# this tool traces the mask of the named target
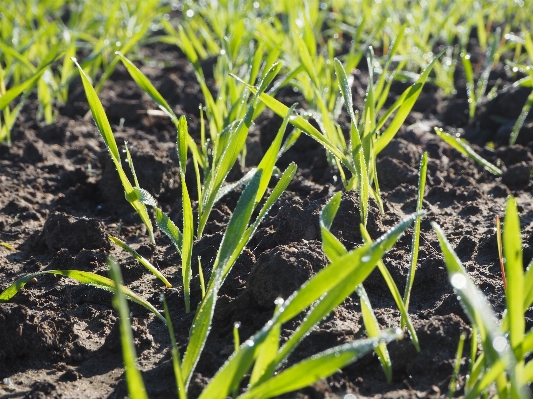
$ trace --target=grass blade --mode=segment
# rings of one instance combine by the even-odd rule
[[[521,347],[524,338],[525,324],[523,304],[524,302],[524,279],[522,255],[522,243],[520,231],[520,222],[516,202],[514,198],[510,196],[507,201],[504,223],[503,241],[503,245],[505,261],[505,272],[507,281],[506,298],[507,308],[509,316],[509,339],[517,360],[523,360],[523,355]]]
[[[404,304],[403,300],[398,288],[385,264],[380,260],[377,264],[378,268],[380,271],[394,300],[396,305],[400,312],[401,317],[406,320],[406,326],[413,344],[418,352],[420,352],[420,347],[418,338],[414,327],[407,311]],[[363,237],[366,243],[372,243],[372,240],[367,230],[362,225],[361,232]]]
[[[98,288],[113,292],[115,288],[115,283],[110,279],[94,273],[76,270],[46,270],[43,271],[27,275],[18,279],[1,293],[0,294],[0,303],[5,303],[10,300],[32,279],[46,274],[59,275],[71,278],[81,283],[94,286]],[[125,286],[121,286],[120,288],[123,294],[130,300],[144,307],[157,316],[161,320],[165,323],[165,318],[148,302],[136,294]]]
[[[433,227],[437,234],[451,283],[467,315],[478,331],[486,360],[486,366],[489,370],[502,360],[508,364],[507,370],[511,379],[511,388],[518,398],[525,397],[517,378],[514,368],[513,356],[511,352],[509,343],[500,331],[495,315],[485,297],[473,283],[438,225],[433,223]],[[506,397],[508,381],[505,373],[500,373],[496,378],[496,383],[500,397]]]
[[[369,338],[378,338],[381,334],[378,322],[373,310],[367,294],[362,284],[355,289],[360,298],[361,310],[364,325]],[[380,342],[375,349],[375,351],[379,358],[385,373],[388,384],[392,382],[392,363],[387,349],[385,343]]]
[[[278,323],[272,326],[272,327],[267,337],[261,346],[250,378],[250,387],[252,388],[271,378],[274,374],[275,366],[275,360],[276,354],[279,348],[279,343],[281,332],[281,327]]]
[[[393,331],[386,331],[378,338],[361,340],[339,346],[317,354],[283,371],[276,376],[239,397],[239,399],[260,399],[273,397],[302,388],[314,383],[319,379],[324,378],[332,374],[341,368],[353,362],[363,355],[373,350],[377,345],[401,338],[401,332]]]
[[[170,336],[171,344],[171,352],[173,367],[175,375],[176,383],[178,390],[178,395],[179,399],[187,399],[187,394],[181,371],[179,349],[176,342],[174,331],[167,304],[165,299],[163,300],[165,319],[166,319],[168,331]]]
[[[394,137],[409,114],[419,96],[426,81],[433,67],[437,61],[445,51],[444,48],[430,63],[424,70],[418,79],[416,83],[406,90],[406,94],[399,108],[397,113],[385,131],[380,136],[375,143],[374,154],[376,156],[383,150]]]
[[[137,364],[137,358],[134,344],[134,340],[129,317],[129,312],[126,299],[121,290],[114,288],[113,304],[119,315],[119,322],[126,381],[129,397],[133,399],[148,399],[142,377]],[[110,273],[113,279],[115,288],[123,285],[121,272],[119,266],[114,260],[108,259],[107,263],[110,269]]]
[[[94,119],[108,149],[121,181],[128,201],[137,212],[148,230],[151,242],[154,243],[153,230],[152,224],[147,212],[145,205],[140,202],[138,196],[125,173],[121,163],[119,152],[108,120],[103,107],[97,95],[88,78],[83,70],[74,58],[73,60],[79,70],[87,99]]]
[[[463,351],[465,339],[466,339],[466,334],[462,333],[460,337],[458,346],[454,363],[454,367],[452,377],[450,381],[448,395],[447,397],[451,399],[455,397],[455,393],[457,386],[457,379],[460,369]]]
[[[183,115],[179,121],[178,125],[177,144],[180,166],[180,176],[182,188],[182,201],[183,229],[181,253],[182,265],[182,277],[186,309],[186,313],[190,313],[190,283],[192,276],[192,254],[194,238],[194,221],[192,205],[187,186],[185,175],[186,170],[187,148],[186,141],[189,136],[186,119]]]
[[[32,77],[6,91],[0,98],[0,110],[2,110],[8,106],[13,100],[25,91],[30,91],[38,82],[41,77],[51,64],[57,60],[60,56],[60,53],[50,60],[42,65],[35,73]]]
[[[161,272],[156,268],[146,259],[139,254],[131,247],[127,244],[116,237],[110,236],[110,241],[117,245],[129,253],[140,263],[163,282],[167,288],[171,288],[172,286]]]
[[[445,132],[439,128],[435,128],[435,131],[438,136],[455,149],[465,156],[473,160],[482,166],[487,170],[493,174],[497,176],[501,176],[503,171],[490,163],[476,153],[471,147],[455,137]]]
[[[406,310],[408,311],[411,292],[414,281],[416,270],[419,249],[420,231],[421,219],[417,218],[415,222],[414,227],[408,275],[404,296],[404,302]],[[417,205],[416,210],[421,211],[423,207],[423,202],[426,179],[427,165],[427,152],[424,152],[420,162],[419,173],[418,192]],[[406,320],[402,317],[402,328],[404,328]]]
[[[339,158],[348,169],[355,173],[355,170],[349,161],[347,157],[328,140],[318,130],[302,117],[298,115],[288,120],[294,126],[310,136],[322,145],[336,157]],[[273,97],[266,93],[262,93],[259,98],[264,104],[280,117],[284,118],[289,111],[289,107],[288,107]],[[257,93],[257,88],[249,85],[234,75],[231,75],[236,79],[247,86],[253,93]]]

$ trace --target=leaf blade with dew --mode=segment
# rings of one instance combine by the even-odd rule
[[[129,396],[133,399],[148,399],[142,377],[138,367],[133,335],[130,322],[128,306],[125,298],[121,290],[114,288],[113,304],[119,315],[119,322],[122,347],[122,351],[125,369],[125,377]],[[109,267],[111,275],[116,287],[123,285],[121,272],[119,266],[114,260],[108,259],[107,263]]]
[[[518,118],[513,127],[509,141],[509,145],[514,145],[516,142],[519,133],[528,115],[533,104],[533,89],[527,99],[524,105]],[[530,77],[533,81],[533,72],[530,70],[528,70]]]
[[[167,288],[171,288],[172,286],[163,274],[145,258],[138,254],[134,249],[124,242],[117,238],[109,235],[109,240],[124,250],[129,253],[140,263],[164,283]]]
[[[524,393],[515,373],[514,360],[508,341],[500,331],[495,315],[483,294],[479,290],[472,282],[444,234],[440,227],[436,223],[432,223],[433,229],[437,234],[451,283],[465,312],[478,331],[483,349],[488,368],[493,367],[499,361],[503,359],[508,364],[507,369],[511,379],[511,387],[516,395],[516,397],[524,397]],[[507,388],[508,380],[505,374],[500,374],[497,378],[496,382],[499,393],[504,394]]]
[[[216,301],[216,291],[212,289],[207,291],[195,314],[194,320],[190,331],[189,340],[183,359],[181,367],[181,373],[183,377],[184,384],[187,389],[188,386],[192,377],[192,373],[198,361],[200,355],[204,347],[210,329]]]
[[[426,212],[418,212],[407,217],[387,232],[371,245],[367,244],[355,250],[350,252],[345,256],[323,269],[319,272],[301,288],[286,306],[282,322],[288,321],[303,309],[309,306],[321,296],[321,292],[330,290],[349,275],[355,266],[355,262],[362,259],[366,255],[360,276],[354,279],[353,285],[356,286],[362,282],[374,267],[377,260],[396,243],[397,240],[407,228],[420,214],[424,214]]]
[[[277,321],[280,314],[279,308],[277,308],[273,318],[264,325],[261,330],[256,333],[246,341],[237,349],[217,372],[198,399],[223,399],[227,397],[229,393],[237,388],[244,375],[252,365],[258,354],[264,348],[261,348],[263,344],[268,338],[272,338],[270,334],[276,329],[280,329],[280,325]],[[274,365],[270,364],[268,368],[273,370]]]
[[[467,83],[467,91],[469,107],[469,117],[471,121],[474,118],[477,104],[476,93],[474,81],[472,65],[470,59],[470,54],[465,53],[461,53],[460,56],[465,74],[466,79]]]
[[[320,213],[320,222],[324,252],[330,261],[334,261],[348,252],[342,243],[330,232],[330,228],[337,211],[340,205],[341,197],[340,192],[329,200]],[[362,284],[354,288],[360,298],[362,318],[369,338],[379,337],[380,329],[369,299],[367,294]],[[379,344],[376,351],[386,375],[387,381],[390,382],[392,378],[392,370],[390,357],[385,344]],[[339,295],[339,299],[344,300],[343,295]],[[344,284],[349,285],[346,280]],[[310,316],[313,312],[314,311],[310,311]],[[333,291],[337,291],[334,287]],[[328,299],[324,298],[325,302]]]
[[[253,210],[255,209],[257,194],[261,180],[262,170],[257,170],[253,177],[248,184],[241,195],[224,234],[216,260],[213,269],[220,268],[222,271],[222,276],[226,275],[231,264],[230,260],[235,251],[239,246],[239,242],[246,232]]]
[[[408,274],[403,300],[405,305],[405,309],[408,311],[409,307],[410,297],[415,276],[419,249],[420,233],[421,219],[417,218],[415,222],[414,227]],[[423,201],[426,181],[427,167],[427,152],[424,152],[420,160],[418,188],[417,205],[416,210],[421,211],[423,207]],[[402,316],[402,323],[401,321],[402,328],[405,327],[406,320]]]
[[[480,156],[468,145],[464,143],[453,136],[445,132],[439,128],[435,128],[436,134],[444,141],[463,155],[473,160],[482,166],[487,170],[493,174],[497,176],[501,176],[503,171],[490,163]]]
[[[410,317],[405,307],[403,299],[398,288],[385,264],[381,260],[376,264],[381,273],[393,298],[402,318],[405,318],[406,322],[406,326],[413,344],[419,353],[421,350],[417,334]],[[368,232],[365,227],[361,225],[361,233],[366,243],[372,243],[372,240]]]
[[[334,61],[334,65],[338,81],[339,86],[346,108],[351,120],[352,128],[355,133],[351,135],[351,153],[353,153],[356,147],[361,144],[360,140],[359,133],[357,126],[357,119],[354,112],[354,108],[351,89],[344,67],[339,59],[335,58]]]
[[[234,132],[226,144],[221,156],[213,165],[213,175],[209,185],[205,188],[202,209],[202,213],[199,217],[198,236],[201,236],[211,210],[218,192],[231,168],[235,163],[245,144],[249,129],[253,122],[253,116],[257,101],[258,95],[264,92],[268,86],[279,72],[282,64],[278,63],[272,66],[261,81],[259,89],[254,95],[249,105],[244,118],[239,121]]]
[[[424,70],[416,82],[411,87],[406,90],[406,96],[403,100],[396,114],[393,119],[385,130],[376,141],[374,146],[375,156],[383,150],[394,137],[412,109],[421,92],[424,85],[432,69],[437,61],[445,51],[444,48],[440,53],[436,55],[430,63]]]
[[[94,273],[76,270],[46,270],[40,272],[29,274],[18,279],[1,293],[0,294],[0,303],[6,303],[24,287],[32,279],[46,274],[59,275],[71,278],[81,283],[94,286],[107,291],[113,291],[115,286],[114,281]],[[165,323],[165,318],[148,302],[136,294],[125,286],[121,286],[121,290],[128,299],[144,307],[148,310],[153,313],[161,320]]]
[[[192,256],[194,237],[194,219],[192,205],[187,186],[185,175],[186,168],[187,150],[186,140],[189,136],[186,118],[183,116],[179,119],[177,133],[177,144],[180,166],[180,175],[182,190],[182,210],[183,218],[182,241],[181,254],[182,266],[182,278],[186,309],[186,313],[190,313],[190,283],[192,276]]]
[[[231,217],[225,232],[216,257],[211,276],[205,296],[196,312],[191,330],[189,342],[183,360],[182,367],[182,371],[187,387],[189,383],[194,369],[205,344],[210,328],[219,287],[223,281],[224,273],[228,267],[232,266],[231,261],[235,258],[233,253],[236,248],[239,248],[240,241],[246,229],[255,206],[255,200],[261,174],[258,170],[244,190]]]
[[[145,205],[140,202],[134,189],[125,173],[121,163],[119,151],[108,120],[103,107],[98,97],[87,76],[77,61],[73,59],[79,71],[82,81],[85,93],[95,122],[109,152],[119,175],[119,177],[125,192],[126,198],[137,212],[148,230],[151,242],[154,243],[153,230],[152,224],[147,212]]]
[[[259,202],[266,190],[271,179],[275,164],[283,141],[283,137],[290,119],[292,116],[297,104],[293,104],[284,118],[280,127],[273,141],[257,167],[258,170],[262,170],[261,178],[256,197],[256,202]]]
[[[281,334],[281,326],[278,324],[274,324],[265,340],[260,347],[259,352],[252,371],[250,379],[250,387],[252,388],[271,378],[273,376],[275,368],[275,361],[276,354],[279,348],[279,341]]]
[[[276,364],[282,362],[296,347],[312,328],[334,309],[364,281],[374,268],[377,262],[387,250],[391,248],[403,232],[415,219],[417,214],[413,214],[398,224],[374,243],[368,243],[335,259],[331,264],[317,273],[308,281],[301,286],[299,290],[286,300],[279,322],[283,323],[288,321],[317,301],[308,313],[305,319],[279,351],[276,360]]]
[[[344,154],[338,149],[328,140],[313,126],[307,121],[299,115],[288,120],[294,126],[302,131],[314,139],[322,145],[335,156],[339,158],[348,169],[354,172],[356,172]],[[266,106],[283,119],[287,114],[290,108],[266,93],[262,93],[259,98]],[[230,75],[240,82],[246,85],[254,94],[257,90],[255,87],[250,85],[234,75]]]
[[[182,122],[181,121],[182,116],[179,120],[170,106],[160,93],[143,73],[126,57],[120,52],[114,53],[118,56],[126,68],[130,75],[141,89],[152,98],[152,99],[171,120],[179,131]],[[203,157],[200,156],[198,149],[194,141],[190,136],[187,130],[186,137],[187,145],[202,167],[205,167],[205,163]],[[186,159],[186,151],[185,154],[184,161],[180,158],[183,157],[183,151],[179,151],[177,155],[182,155],[179,159],[181,165]]]
[[[369,338],[376,338],[380,336],[381,332],[378,322],[365,289],[361,283],[356,289],[356,291],[360,299],[362,318],[363,316],[363,322]],[[386,345],[381,341],[375,349],[375,351],[378,356],[386,377],[388,383],[392,383],[392,363]]]
[[[523,307],[524,299],[523,285],[524,279],[522,255],[522,243],[520,231],[520,223],[516,201],[511,195],[507,201],[504,223],[503,242],[503,246],[505,261],[505,271],[507,283],[507,287],[505,291],[506,295],[507,310],[509,315],[509,340],[516,357],[519,362],[523,359],[523,354],[521,348],[525,330],[525,323]]]
[[[276,376],[244,394],[238,397],[238,399],[260,399],[273,397],[305,387],[314,383],[319,379],[324,378],[332,374],[341,368],[353,362],[363,355],[373,350],[377,345],[401,338],[401,332],[392,331],[388,331],[381,334],[379,338],[361,340],[335,347],[326,351],[321,352],[281,372]]]

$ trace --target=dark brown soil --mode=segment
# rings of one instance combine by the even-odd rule
[[[373,204],[368,225],[373,240],[415,209],[419,160],[424,150],[429,154],[425,208],[430,212],[423,222],[419,263],[409,308],[423,349],[418,353],[408,339],[388,345],[393,363],[393,381],[389,385],[375,355],[369,355],[322,382],[286,397],[311,398],[342,397],[347,393],[376,398],[439,397],[446,395],[460,333],[469,331],[469,324],[449,283],[436,237],[429,221],[439,222],[477,286],[483,291],[500,316],[505,307],[494,225],[495,215],[502,215],[506,198],[511,193],[517,197],[522,223],[525,263],[533,258],[533,214],[530,173],[533,162],[533,124],[526,122],[516,146],[506,146],[512,125],[528,94],[525,89],[509,90],[482,106],[475,121],[468,123],[464,86],[454,98],[445,98],[429,84],[399,134],[379,156],[378,171],[386,214],[381,215]],[[151,245],[139,218],[126,202],[116,173],[90,115],[79,79],[72,84],[69,106],[59,109],[57,122],[47,127],[36,122],[37,101],[29,101],[13,132],[13,146],[0,145],[0,239],[15,249],[0,246],[0,291],[27,273],[48,269],[79,269],[107,275],[106,256],[118,258],[127,285],[159,308],[161,292],[166,294],[180,347],[184,349],[193,315],[185,313],[180,281],[179,258],[168,238],[156,231],[156,245]],[[26,288],[9,303],[0,306],[0,397],[54,398],[126,397],[117,321],[109,293],[62,278],[46,276]],[[321,249],[318,213],[333,193],[342,189],[337,172],[328,166],[324,150],[310,138],[304,136],[278,163],[281,169],[293,160],[298,164],[299,173],[259,229],[224,284],[209,339],[192,381],[191,394],[196,396],[233,350],[233,323],[240,320],[242,340],[254,333],[270,318],[277,295],[286,296],[328,263]],[[180,196],[174,128],[167,119],[148,115],[145,110],[157,108],[133,83],[124,69],[119,67],[100,94],[120,146],[128,140],[141,186],[150,191],[175,221],[180,220]],[[143,308],[130,304],[139,363],[151,398],[176,398],[166,327]],[[173,66],[142,68],[177,112],[187,116],[191,133],[199,133],[198,106],[202,100],[192,69],[179,51],[167,46],[144,51],[146,56]],[[365,336],[358,299],[354,294],[312,332],[290,358],[290,363],[330,347]],[[225,197],[214,209],[204,237],[195,244],[193,260],[200,256],[205,270],[210,268],[240,190]],[[358,198],[355,193],[345,193],[331,231],[351,250],[361,244]],[[486,159],[504,168],[503,178],[497,178],[442,143],[433,132],[434,125],[467,138]],[[399,326],[400,316],[381,276],[375,271],[364,284],[382,328]],[[248,166],[256,165],[282,121],[268,109],[261,115],[250,132]],[[405,287],[411,243],[409,231],[384,259],[401,292]],[[118,235],[159,268],[177,289],[167,289],[129,256],[106,241],[108,235]],[[304,100],[288,89],[277,97],[288,104]],[[198,276],[192,280],[193,307],[201,297]],[[459,378],[459,395],[467,368],[465,362]],[[285,327],[284,337],[295,329],[296,320]],[[393,84],[392,101],[404,88]],[[244,171],[236,168],[230,177],[237,180]],[[496,68],[504,83],[510,80]],[[495,149],[481,147],[494,141]],[[356,93],[355,104],[362,102]]]

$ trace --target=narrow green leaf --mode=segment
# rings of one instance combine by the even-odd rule
[[[47,70],[49,66],[59,58],[60,54],[54,57],[48,62],[44,63],[35,73],[35,74],[23,82],[9,89],[4,94],[0,96],[0,110],[2,110],[8,106],[12,101],[25,91],[30,91],[37,84],[43,73]]]
[[[498,176],[502,176],[502,171],[498,168],[492,164],[487,161],[476,153],[471,147],[460,140],[449,134],[444,132],[441,128],[435,128],[435,132],[436,132],[438,136],[451,146],[465,156],[473,160],[482,166],[487,170],[493,174]]]
[[[398,288],[385,264],[381,260],[377,262],[378,269],[379,269],[400,312],[401,317],[405,319],[407,328],[413,344],[418,352],[421,350],[415,328],[414,327],[406,309],[402,298]],[[372,243],[372,240],[366,229],[362,225],[361,232],[363,237],[366,243]]]
[[[1,293],[0,294],[0,303],[6,303],[17,293],[31,280],[42,275],[48,274],[59,275],[71,278],[81,283],[94,286],[109,291],[113,291],[115,287],[115,283],[110,279],[94,273],[76,270],[47,270],[27,275],[18,279]],[[152,305],[129,289],[121,285],[121,290],[128,299],[144,307],[153,313],[165,323],[165,319]]]
[[[518,361],[523,360],[523,354],[521,348],[522,341],[524,337],[525,327],[524,311],[523,307],[524,299],[523,285],[524,279],[522,253],[522,243],[520,229],[520,222],[516,202],[514,198],[510,196],[507,201],[504,223],[503,242],[503,246],[505,262],[505,272],[507,281],[506,296],[506,300],[509,317],[509,339]]]
[[[269,380],[244,394],[238,397],[241,399],[257,399],[270,398],[308,386],[320,379],[327,377],[335,372],[339,369],[353,362],[363,355],[373,350],[377,345],[401,338],[401,332],[393,331],[389,330],[381,334],[379,338],[361,340],[339,346],[317,354],[283,371]]]
[[[138,213],[148,230],[151,243],[155,242],[153,235],[153,227],[145,206],[139,201],[134,199],[134,189],[124,171],[121,164],[120,155],[108,120],[103,107],[98,97],[87,76],[76,60],[73,60],[79,70],[87,99],[94,119],[113,161],[126,194],[126,198]]]
[[[163,300],[165,318],[167,323],[167,326],[171,342],[171,353],[174,372],[176,381],[176,385],[178,389],[178,395],[179,399],[187,399],[187,394],[181,371],[180,358],[179,349],[176,342],[174,331],[167,304],[166,299]]]
[[[215,289],[210,289],[206,294],[199,306],[196,312],[189,336],[189,340],[185,354],[183,358],[181,371],[185,385],[185,387],[188,387],[192,376],[193,371],[199,359],[201,353],[205,345],[206,340],[211,327],[211,323],[213,316],[217,293]]]
[[[467,315],[476,328],[479,333],[480,338],[488,368],[495,366],[502,359],[509,365],[507,368],[511,381],[511,388],[519,398],[525,397],[519,380],[520,376],[516,376],[514,364],[514,357],[511,353],[509,343],[499,330],[497,321],[494,313],[483,294],[479,290],[472,282],[444,234],[437,224],[432,223],[434,229],[438,237],[451,283]],[[500,395],[506,395],[508,380],[505,374],[500,374],[497,378],[496,384]]]
[[[290,118],[292,117],[295,108],[297,104],[293,104],[284,118],[282,124],[270,146],[257,167],[258,170],[262,170],[261,179],[256,198],[256,202],[259,202],[266,190],[271,179],[274,167],[283,141],[283,137]]]
[[[190,310],[190,283],[192,276],[192,254],[194,238],[194,225],[192,205],[185,180],[185,175],[183,169],[181,169],[180,173],[182,185],[182,200],[183,222],[182,249],[181,247],[182,263],[181,267],[182,269],[182,274],[184,294],[185,298],[186,310],[187,314]]]
[[[153,274],[157,277],[164,283],[166,287],[170,288],[172,286],[161,272],[156,268],[146,259],[136,252],[134,249],[124,242],[117,238],[112,236],[109,236],[110,241],[114,243],[129,253],[140,263],[145,267]]]
[[[276,354],[279,348],[279,343],[281,331],[281,326],[278,324],[274,324],[264,342],[260,346],[258,355],[250,378],[250,387],[253,388],[261,383],[270,379],[274,375]]]
[[[235,249],[241,240],[247,228],[254,209],[256,204],[256,198],[261,178],[262,171],[258,170],[246,187],[241,195],[224,234],[213,268],[214,269],[219,268],[223,271],[222,275],[226,274],[231,263],[229,261],[234,253]]]
[[[457,382],[457,378],[459,374],[460,368],[462,361],[462,359],[464,344],[466,338],[466,334],[462,333],[460,337],[455,359],[454,362],[454,367],[452,376],[450,380],[448,394],[448,398],[453,399],[455,396]]]
[[[378,322],[365,289],[362,284],[355,289],[359,297],[360,297],[361,311],[366,332],[369,338],[378,338],[381,333]],[[387,349],[385,343],[380,343],[375,349],[385,373],[388,383],[391,383],[392,379],[392,363]]]
[[[118,56],[130,74],[139,87],[153,99],[168,116],[173,120],[177,119],[175,114],[170,106],[144,74],[128,59],[120,52],[114,53]]]
[[[281,322],[286,322],[308,307],[322,296],[325,292],[329,295],[337,294],[331,297],[332,304],[342,296],[340,292],[350,289],[354,290],[356,286],[363,282],[374,268],[377,262],[395,243],[401,235],[420,213],[415,213],[402,221],[372,244],[367,244],[348,253],[320,271],[308,281],[292,296],[286,302]],[[317,321],[318,321],[328,313],[324,313]]]
[[[300,116],[299,115],[289,119],[289,122],[294,126],[310,136],[322,145],[335,156],[339,158],[348,169],[355,173],[355,170],[346,157],[346,156],[329,141],[314,127],[310,123]],[[260,100],[276,114],[283,118],[287,115],[289,108],[282,103],[266,93],[262,93],[259,97]],[[246,85],[254,93],[258,92],[256,88],[249,85],[234,75],[231,75],[237,80]]]
[[[388,144],[394,137],[411,111],[422,90],[423,87],[432,69],[437,61],[445,51],[444,48],[430,63],[424,70],[416,82],[411,87],[406,90],[406,96],[402,99],[404,100],[400,105],[397,113],[385,131],[380,136],[375,143],[374,151],[374,155],[379,154]]]
[[[420,231],[421,219],[417,218],[415,222],[412,240],[412,244],[407,281],[404,294],[404,302],[406,310],[408,311],[412,287],[414,283],[419,249]],[[419,171],[418,194],[416,211],[421,211],[423,207],[423,201],[426,181],[427,165],[427,152],[424,152],[420,162]],[[405,326],[406,321],[402,316],[402,327]]]
[[[126,383],[128,390],[129,397],[133,399],[148,399],[142,377],[137,364],[137,357],[135,348],[133,335],[130,322],[129,312],[125,296],[121,290],[115,288],[114,293],[113,304],[119,315],[119,320],[120,332],[125,370]],[[108,259],[107,263],[110,269],[110,273],[114,282],[114,287],[119,287],[123,285],[122,277],[119,266],[114,260]]]

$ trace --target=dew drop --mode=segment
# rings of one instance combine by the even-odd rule
[[[280,297],[276,298],[275,302],[274,300],[275,305],[279,306],[283,305],[284,301],[284,299]]]
[[[364,263],[366,263],[370,261],[371,259],[372,258],[368,255],[366,255],[362,257],[361,260]]]
[[[255,343],[254,342],[253,340],[248,340],[244,343],[249,347],[253,347]]]
[[[494,339],[492,344],[494,348],[496,351],[501,353],[502,352],[506,349],[507,345],[507,341],[503,336],[499,336]]]
[[[234,328],[239,329],[241,327],[241,323],[239,322],[235,322],[234,324]]]
[[[455,273],[451,278],[451,283],[454,288],[459,289],[463,289],[466,285],[466,279],[462,274],[458,273]]]
[[[190,9],[186,11],[186,15],[188,18],[192,18],[193,17],[195,13],[194,10]]]

